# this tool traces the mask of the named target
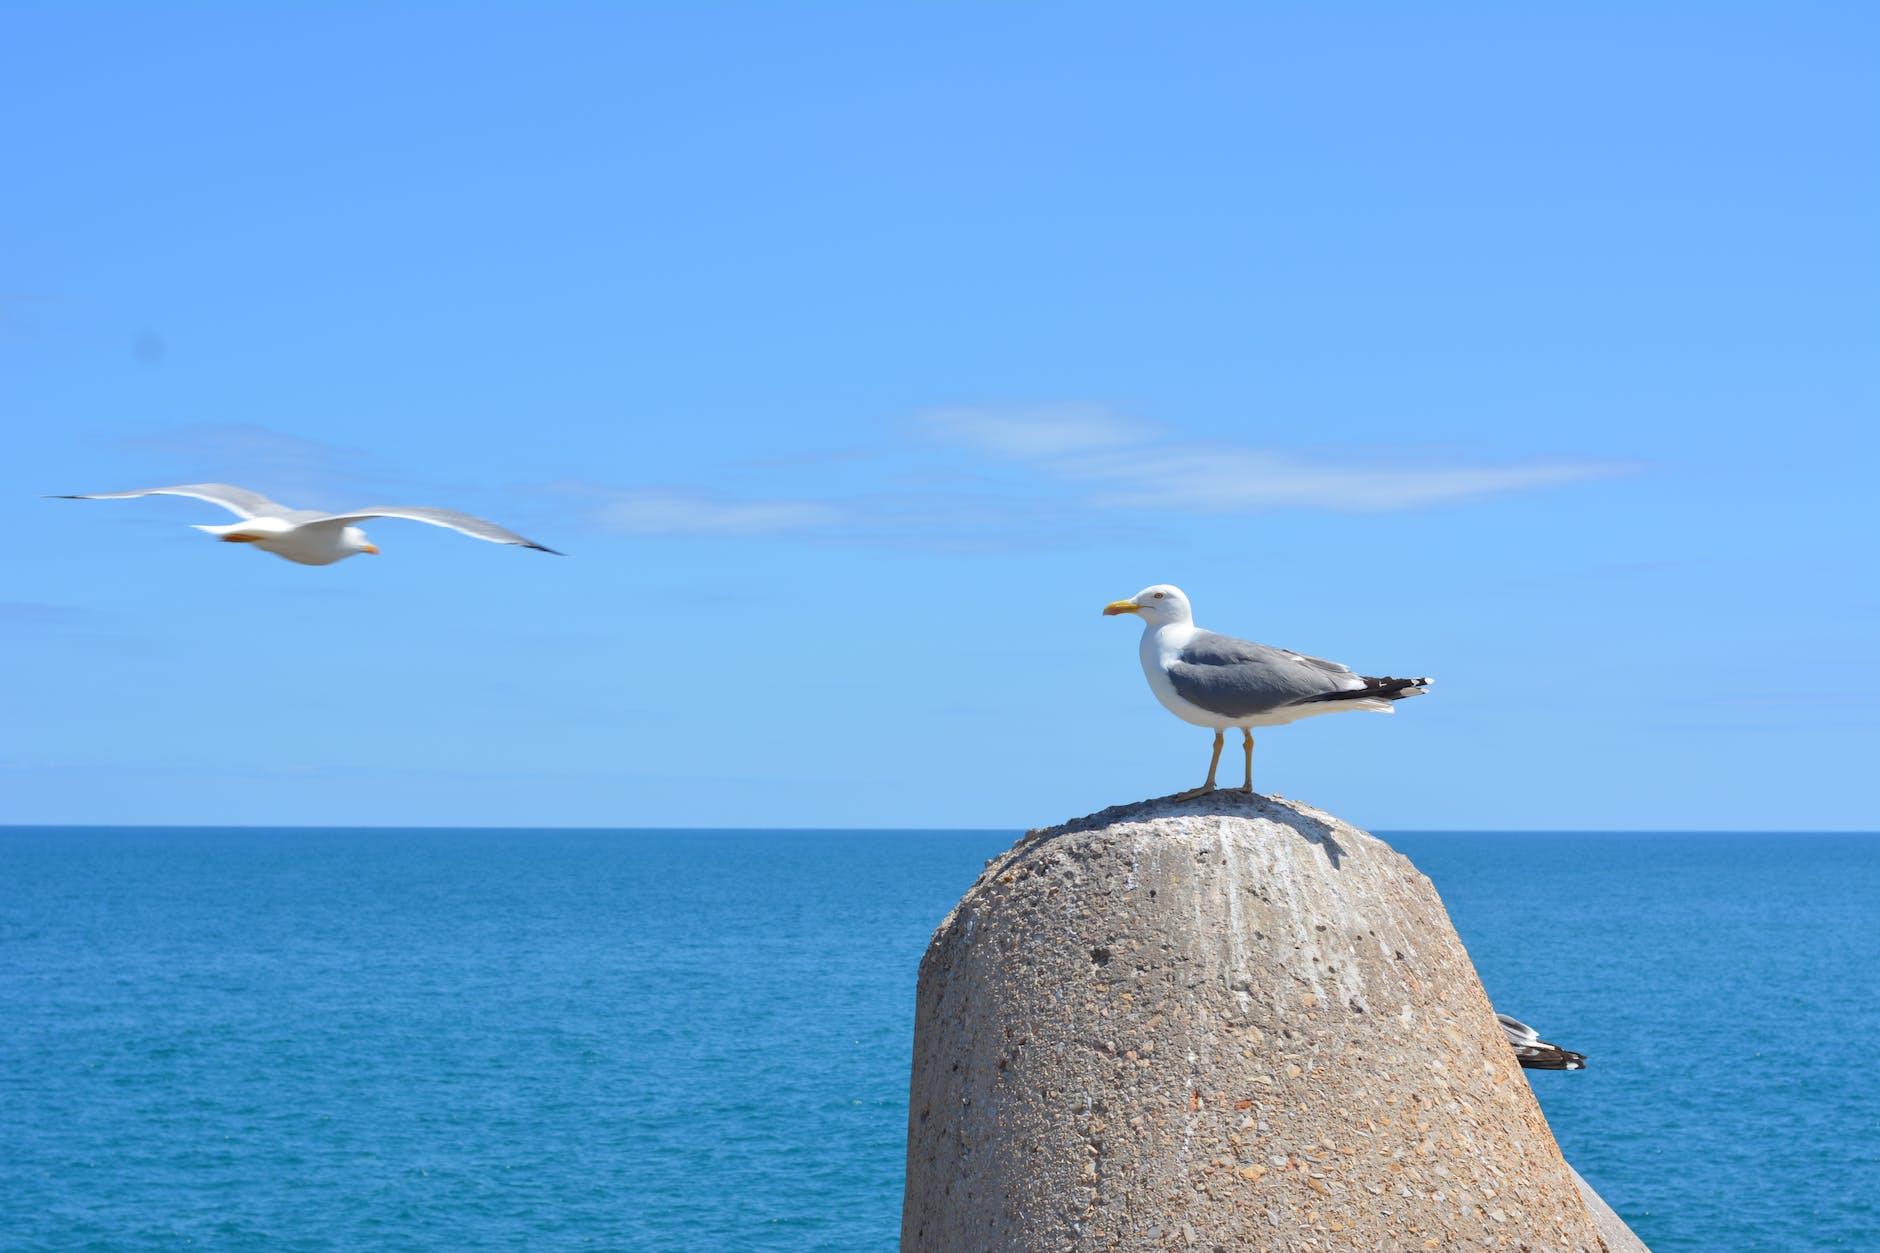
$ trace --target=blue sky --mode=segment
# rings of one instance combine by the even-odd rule
[[[0,8],[0,239],[0,517],[12,539],[0,609],[8,673],[0,748],[0,822],[1021,827],[1196,783],[1208,737],[1159,710],[1136,665],[1136,623],[1099,618],[1101,605],[1158,580],[1183,585],[1206,626],[1437,684],[1393,716],[1329,716],[1261,736],[1256,783],[1374,828],[1876,828],[1875,652],[1876,14],[1858,5],[950,5],[70,6]],[[368,528],[384,555],[306,569],[189,530],[225,515],[187,500],[68,502],[39,496],[206,480],[234,481],[306,506],[435,503],[483,513],[572,555],[558,559],[393,521]]]

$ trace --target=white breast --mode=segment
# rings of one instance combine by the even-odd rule
[[[333,564],[352,553],[342,545],[342,533],[334,528],[302,528],[289,529],[281,535],[257,541],[255,546],[294,562],[310,565]]]
[[[1191,623],[1170,623],[1146,628],[1139,647],[1140,661],[1151,690],[1162,705],[1178,717],[1194,725],[1213,728],[1224,728],[1236,725],[1232,719],[1206,711],[1179,696],[1167,672],[1178,658],[1180,651],[1199,630]]]

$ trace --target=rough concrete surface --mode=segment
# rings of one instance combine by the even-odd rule
[[[920,967],[902,1242],[904,1253],[1178,1248],[1210,1250],[1605,1250],[1599,1234],[1430,881],[1381,841],[1312,808],[1280,799],[1219,791],[1191,801],[1168,798],[1113,809],[1029,836],[990,864],[938,929]]]
[[[1606,1243],[1609,1253],[1651,1253],[1644,1243],[1574,1169],[1573,1176],[1599,1233]]]

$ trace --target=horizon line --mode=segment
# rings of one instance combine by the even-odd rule
[[[922,826],[896,827],[853,825],[759,826],[662,826],[433,824],[340,823],[318,824],[232,823],[108,823],[64,822],[56,823],[0,823],[0,832],[23,830],[91,830],[342,831],[603,832],[717,834],[764,833],[790,834],[819,833],[944,834],[1012,833],[1020,835],[1045,828],[1015,826]],[[1636,835],[1857,835],[1880,836],[1880,829],[1848,827],[1791,829],[1750,828],[1492,827],[1355,827],[1372,835]]]

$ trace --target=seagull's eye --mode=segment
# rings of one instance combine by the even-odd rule
[[[1165,593],[1157,592],[1153,594],[1155,599],[1162,599],[1165,597]]]

